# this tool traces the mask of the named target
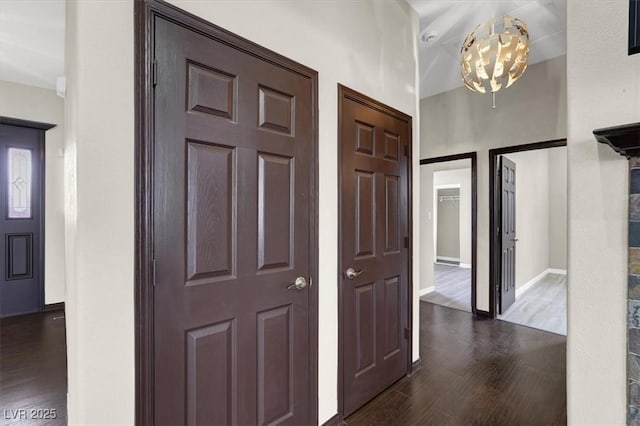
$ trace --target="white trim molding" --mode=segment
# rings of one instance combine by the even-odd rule
[[[432,292],[435,291],[435,287],[433,286],[425,288],[419,290],[419,296],[423,296]]]
[[[567,275],[567,270],[548,268],[542,272],[538,275],[519,288],[516,288],[516,299],[521,296],[527,291],[534,285],[544,278],[548,274],[554,274]]]
[[[544,272],[552,274],[567,275],[567,270],[565,269],[561,269],[549,268]]]
[[[461,189],[461,184],[441,184],[439,185],[435,185],[433,186],[435,190],[442,189]]]
[[[436,262],[439,260],[453,262],[460,262],[460,258],[455,258],[443,256],[437,256],[436,258]]]
[[[461,268],[469,269],[471,268],[471,264],[461,263],[460,262],[458,266]]]

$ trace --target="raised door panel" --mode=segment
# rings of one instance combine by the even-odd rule
[[[6,265],[7,263],[6,279],[11,280],[31,278],[33,275],[33,234],[7,234],[7,252],[6,254],[7,258]]]
[[[258,124],[260,128],[278,132],[287,135],[294,136],[295,112],[295,96],[264,86],[259,86],[259,103],[258,107],[259,115],[259,120]]]
[[[399,136],[395,134],[385,130],[384,137],[384,158],[388,160],[394,161],[398,161],[400,157],[400,140]]]
[[[293,322],[291,305],[287,305],[263,312],[257,313],[257,401],[258,417],[257,421],[259,425],[274,424],[281,422],[293,416],[294,402],[294,383]]]
[[[385,308],[384,323],[385,330],[384,331],[385,338],[384,359],[386,360],[400,352],[401,336],[401,306],[400,308],[401,299],[400,276],[384,279],[384,304]]]
[[[235,321],[227,321],[220,323],[188,331],[186,339],[186,399],[187,403],[186,418],[186,425],[208,425],[237,424],[237,341]]]
[[[236,194],[234,148],[203,144],[187,141],[187,230],[187,269],[187,284],[196,284],[213,280],[227,279],[235,275],[236,255]]]
[[[355,135],[355,152],[359,154],[363,154],[373,156],[375,152],[375,129],[372,125],[361,122],[356,122],[355,125],[356,132]]]
[[[355,198],[356,202],[354,214],[355,214],[355,252],[356,258],[363,258],[375,256],[376,250],[375,246],[376,238],[375,215],[375,181],[373,172],[361,171],[355,171],[356,194]]]
[[[394,253],[398,253],[400,248],[400,232],[399,219],[400,215],[399,182],[399,178],[396,176],[385,176],[385,251],[384,249],[385,254]]]
[[[187,111],[202,113],[220,117],[231,120],[235,120],[236,105],[236,76],[231,74],[188,61],[187,65],[188,69]]]
[[[356,357],[355,362],[355,376],[356,378],[375,366],[376,362],[376,300],[375,287],[374,283],[369,283],[355,288],[355,353]]]
[[[294,181],[294,162],[292,158],[262,153],[258,153],[258,269],[262,271],[275,269],[279,270],[292,268],[293,262],[294,211],[293,196],[295,190]]]

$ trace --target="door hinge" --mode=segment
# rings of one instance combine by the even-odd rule
[[[411,329],[407,327],[407,328],[404,329],[405,339],[409,339],[411,336]]]
[[[311,288],[313,285],[313,279],[310,275],[309,282],[309,287]]]
[[[409,248],[409,237],[404,237],[404,248]]]
[[[154,59],[152,62],[151,66],[152,82],[153,87],[155,87],[157,84],[157,61]]]
[[[156,259],[153,259],[152,262],[152,281],[154,288],[156,285],[157,267],[157,263]]]

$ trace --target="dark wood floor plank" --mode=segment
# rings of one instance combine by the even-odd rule
[[[66,425],[67,380],[65,323],[63,310],[0,319],[0,425]]]
[[[501,321],[475,318],[469,313],[424,302],[420,305],[420,352],[422,368],[412,376],[404,378],[346,419],[347,426],[370,425],[566,425],[566,337]]]

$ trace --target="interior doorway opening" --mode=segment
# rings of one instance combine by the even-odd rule
[[[67,353],[65,309],[66,291],[65,230],[69,223],[65,217],[69,187],[65,185],[68,170],[65,166],[65,102],[62,84],[65,73],[65,1],[32,2],[10,1],[1,5],[2,53],[0,60],[0,329],[0,400],[2,424],[29,424],[33,423],[66,424],[67,412]]]
[[[454,156],[421,160],[420,178],[421,182],[421,249],[422,257],[421,261],[420,300],[426,302],[470,312],[476,313],[475,280],[477,187],[476,152]]]
[[[553,141],[505,148],[490,151],[492,176],[491,197],[493,204],[491,211],[492,228],[495,232],[492,239],[491,262],[493,297],[492,307],[498,319],[563,335],[567,334],[567,222],[566,141]]]

